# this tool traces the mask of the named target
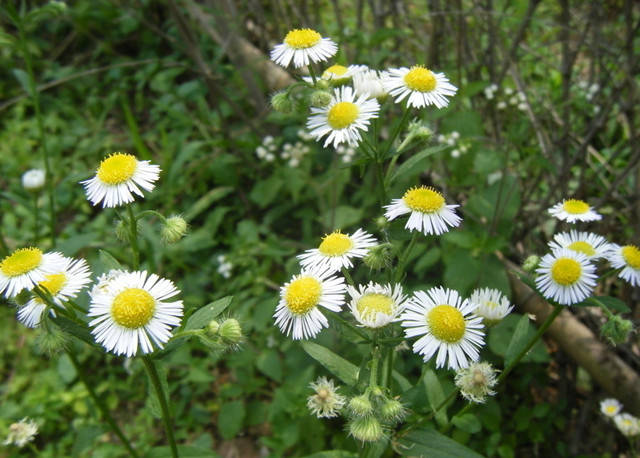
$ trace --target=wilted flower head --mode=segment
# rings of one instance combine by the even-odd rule
[[[470,401],[478,403],[483,403],[487,396],[496,394],[491,388],[495,385],[497,381],[495,376],[496,371],[488,362],[480,362],[478,363],[473,363],[468,367],[456,371],[455,380],[455,385],[459,388],[464,398]]]
[[[11,424],[9,428],[9,433],[6,440],[2,443],[6,445],[12,444],[20,448],[32,441],[38,432],[38,427],[35,422],[27,417],[26,417],[16,423]]]
[[[311,383],[310,386],[316,393],[308,397],[307,401],[307,405],[310,411],[319,418],[332,418],[338,416],[338,412],[345,404],[345,397],[341,395],[337,392],[338,388],[334,385],[333,381],[323,377],[319,377],[316,381]]]

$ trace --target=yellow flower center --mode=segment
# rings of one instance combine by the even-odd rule
[[[295,29],[289,32],[288,32],[284,40],[285,43],[292,48],[299,49],[303,49],[311,47],[317,44],[321,39],[321,35],[317,32],[311,29]]]
[[[115,322],[124,327],[131,329],[137,329],[147,324],[153,316],[156,305],[155,299],[146,290],[138,288],[130,288],[121,292],[114,298],[111,309],[111,315]]]
[[[40,286],[44,288],[53,296],[59,293],[62,288],[65,284],[67,280],[67,276],[63,273],[59,273],[57,274],[51,274],[46,276],[44,280],[39,283],[39,287]],[[37,300],[42,301],[38,296]]]
[[[314,278],[310,277],[300,277],[289,284],[285,295],[285,299],[287,306],[292,313],[297,315],[301,315],[305,314],[315,307],[318,303],[322,292],[322,287],[320,282]]]
[[[560,258],[554,262],[551,268],[551,275],[554,281],[559,284],[565,286],[571,285],[580,279],[582,272],[582,268],[579,262],[573,259],[567,258]]]
[[[429,311],[426,319],[430,332],[439,340],[450,343],[454,343],[461,340],[466,330],[466,324],[462,313],[456,308],[450,305],[438,305]]]
[[[137,165],[137,160],[135,156],[129,154],[119,153],[115,153],[102,161],[98,169],[97,174],[98,179],[104,183],[112,185],[122,184],[131,178],[135,172]]]
[[[342,129],[347,127],[353,123],[357,119],[359,112],[358,106],[356,104],[349,102],[338,102],[328,111],[328,124],[334,129]]]
[[[640,269],[640,250],[637,246],[631,245],[627,245],[622,248],[622,255],[625,261],[628,265],[634,269]]]
[[[321,253],[327,256],[341,256],[350,250],[354,245],[349,236],[338,231],[337,231],[325,236],[318,249]]]
[[[611,406],[608,406],[604,409],[610,414],[614,414],[617,410],[616,406],[610,405]]]
[[[325,78],[329,78],[332,76],[341,76],[345,74],[347,72],[348,68],[344,66],[340,65],[332,65],[324,71],[323,76]]]
[[[429,92],[435,89],[437,84],[435,76],[430,70],[422,66],[413,66],[410,70],[404,77],[404,81],[408,87],[412,90],[423,92]]]
[[[23,248],[15,251],[10,255],[4,258],[0,264],[0,269],[5,276],[12,277],[22,275],[29,272],[40,265],[43,255],[42,251],[37,248]]]
[[[485,306],[491,309],[497,308],[499,304],[493,301],[486,301],[485,304]]]
[[[377,313],[382,313],[386,315],[392,315],[392,307],[393,301],[389,296],[378,293],[369,293],[362,296],[357,302],[356,307],[362,318],[368,320],[375,319]]]
[[[592,245],[585,241],[576,241],[567,246],[571,250],[582,253],[588,256],[592,256],[596,255],[596,252]]]
[[[587,213],[589,209],[589,205],[585,202],[581,200],[573,199],[568,199],[563,204],[563,208],[567,213],[574,214],[582,214]]]
[[[409,190],[404,194],[403,199],[405,203],[410,209],[426,213],[431,213],[436,212],[444,206],[445,200],[443,196],[432,188],[422,186],[418,188],[413,188]]]

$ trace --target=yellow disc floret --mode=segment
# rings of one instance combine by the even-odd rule
[[[340,256],[348,252],[353,246],[353,242],[349,236],[338,231],[337,231],[325,236],[318,249],[323,255],[330,256]]]
[[[484,305],[489,308],[492,309],[497,308],[499,304],[493,301],[486,301]]]
[[[617,411],[617,406],[611,405],[607,406],[606,405],[605,409],[608,414],[612,414],[612,415],[616,413]]]
[[[580,279],[582,272],[581,264],[576,260],[568,258],[560,258],[554,262],[551,268],[551,276],[555,282],[563,286],[568,286],[573,284]]]
[[[375,319],[377,313],[382,313],[386,315],[392,315],[392,308],[393,300],[389,296],[378,293],[369,293],[360,297],[356,304],[356,308],[362,317],[364,319],[368,320]]]
[[[106,184],[115,185],[123,183],[129,180],[135,173],[137,166],[137,160],[135,156],[129,154],[119,153],[115,153],[102,161],[97,171],[97,176],[100,181]]]
[[[413,66],[410,70],[404,77],[404,81],[409,89],[421,92],[429,92],[435,89],[437,84],[435,76],[430,70],[422,66]]]
[[[44,288],[53,296],[59,293],[62,288],[65,284],[67,280],[67,276],[63,273],[56,274],[51,274],[46,276],[45,280],[40,282],[39,285]]]
[[[439,211],[445,204],[445,200],[443,196],[432,188],[421,186],[423,187],[413,188],[409,190],[404,194],[403,199],[406,205],[412,210],[413,210],[425,213],[431,213]]]
[[[146,290],[138,288],[128,288],[117,295],[114,299],[111,308],[111,315],[115,322],[124,327],[131,329],[136,329],[142,327],[148,323],[153,316],[156,305],[155,299]]]
[[[311,47],[317,44],[321,39],[321,35],[317,32],[311,29],[295,29],[288,32],[284,40],[285,43],[292,48],[299,49],[303,49]]]
[[[306,314],[318,304],[322,291],[321,283],[313,277],[300,277],[289,284],[286,291],[285,297],[286,305],[293,314],[300,315]]]
[[[333,76],[341,76],[345,74],[348,70],[348,68],[344,66],[335,64],[331,66],[324,71],[323,76],[325,78],[329,78]]]
[[[634,269],[640,269],[640,250],[637,246],[631,245],[623,246],[621,250],[624,259],[627,264]]]
[[[563,208],[567,213],[572,214],[583,214],[589,212],[589,205],[585,202],[581,200],[573,199],[568,199],[563,204]]]
[[[334,129],[342,129],[349,126],[357,119],[359,112],[358,106],[356,104],[349,102],[338,102],[328,111],[328,124]]]
[[[0,269],[5,276],[12,277],[22,275],[29,272],[40,265],[43,256],[42,251],[37,248],[23,248],[15,251],[10,255],[4,258],[0,264]]]
[[[567,248],[577,252],[579,252],[591,257],[592,256],[596,255],[596,251],[591,244],[585,241],[576,241],[567,246]]]
[[[439,305],[430,310],[427,315],[427,324],[431,333],[435,337],[439,340],[450,343],[454,343],[460,341],[464,335],[466,328],[466,324],[462,313],[456,308],[450,305]]]

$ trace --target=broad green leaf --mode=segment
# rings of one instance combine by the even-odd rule
[[[505,366],[510,365],[521,351],[525,348],[528,342],[529,317],[525,315],[520,318],[516,327],[512,338],[507,349],[505,356]]]
[[[260,207],[264,208],[270,204],[275,199],[284,183],[280,178],[274,175],[267,179],[257,182],[250,193],[248,197]]]
[[[572,306],[591,306],[602,307],[602,303],[610,310],[616,311],[622,313],[630,313],[631,309],[621,300],[613,297],[607,296],[593,296],[586,299],[582,302]]]
[[[187,330],[200,329],[204,328],[207,324],[223,312],[230,304],[234,296],[226,296],[226,297],[219,299],[202,307],[192,314],[187,321],[184,329]]]
[[[264,374],[278,382],[282,382],[283,371],[281,358],[276,350],[268,350],[261,353],[256,360],[256,367]]]
[[[456,416],[452,418],[452,423],[457,427],[462,430],[471,434],[474,434],[480,431],[482,427],[480,420],[474,414],[468,413],[460,416]]]
[[[57,364],[57,370],[58,374],[63,381],[67,384],[71,383],[77,376],[77,372],[69,356],[65,353],[62,353],[58,359]]]
[[[436,458],[480,458],[483,456],[434,430],[434,429],[413,430],[399,441],[398,452],[403,456],[408,456]]]
[[[303,349],[313,358],[321,364],[328,370],[346,384],[352,386],[356,384],[358,380],[358,375],[359,371],[357,366],[322,346],[311,342],[306,341],[301,344]]]
[[[246,410],[243,401],[237,400],[222,404],[218,416],[218,429],[221,436],[225,439],[231,439],[237,435],[242,428]]]
[[[443,389],[435,373],[432,369],[426,369],[423,380],[427,397],[432,411],[435,411],[446,399]],[[445,405],[435,413],[436,422],[441,425],[445,425],[448,423],[448,419]]]
[[[499,356],[506,357],[507,350],[513,338],[516,328],[522,317],[522,315],[516,313],[512,313],[506,317],[498,324],[490,329],[488,342],[490,351]],[[538,341],[528,353],[524,357],[520,362],[546,362],[549,358],[546,348],[542,341]],[[535,332],[535,327],[528,322],[527,331],[528,337],[532,337]]]

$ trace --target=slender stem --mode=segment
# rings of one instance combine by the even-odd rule
[[[356,327],[341,317],[338,313],[327,310],[324,312],[327,313],[337,321],[352,331],[365,341],[369,343],[370,339],[368,335],[361,330]]]
[[[177,458],[179,456],[175,439],[173,433],[173,427],[168,406],[166,394],[160,380],[159,375],[154,361],[148,356],[143,356],[142,359],[159,401],[162,412],[162,416],[166,432],[171,448],[173,458]]]
[[[346,279],[348,284],[352,286],[356,285],[355,284],[350,274],[347,269],[343,267],[342,270],[342,272]]]
[[[120,440],[132,457],[139,458],[138,454],[134,449],[131,444],[113,418],[109,412],[102,398],[99,397],[96,392],[93,384],[89,381],[85,372],[84,371],[82,366],[72,351],[66,351],[80,379],[87,389],[91,398],[98,408],[111,429]]]
[[[411,252],[417,240],[418,232],[414,231],[411,239],[409,244],[399,259],[398,265],[396,269],[395,281],[399,282],[402,278],[407,261],[407,259]]]
[[[374,329],[373,334],[372,345],[371,356],[372,354],[370,376],[369,387],[373,388],[377,386],[377,379],[378,365],[380,357],[378,344],[377,341],[377,331]]]
[[[33,233],[34,240],[34,244],[36,247],[39,243],[39,216],[38,197],[38,193],[33,191],[33,204],[34,226],[34,235]]]
[[[76,316],[72,311],[57,304],[53,300],[51,295],[48,290],[39,285],[36,285],[33,290],[37,296],[39,296],[44,303],[56,312],[78,323]]]
[[[382,160],[387,156],[392,147],[395,140],[405,125],[408,119],[410,111],[408,107],[404,111],[402,118],[400,122],[396,127],[386,146],[384,153],[381,157]]]
[[[139,251],[137,237],[137,220],[133,212],[132,205],[127,205],[127,210],[129,218],[130,232],[130,240],[132,251],[132,266],[134,270],[137,270],[139,266]]]
[[[313,84],[314,88],[316,85],[316,81],[317,81],[312,62],[308,66],[309,71]]]
[[[166,217],[160,213],[154,210],[144,210],[136,215],[136,219],[139,220],[142,216],[151,215],[158,217],[162,222],[166,222]]]
[[[384,206],[387,202],[387,193],[385,180],[384,175],[383,167],[383,163],[377,160],[375,164],[377,178],[379,185],[378,187],[379,191],[380,204]]]

